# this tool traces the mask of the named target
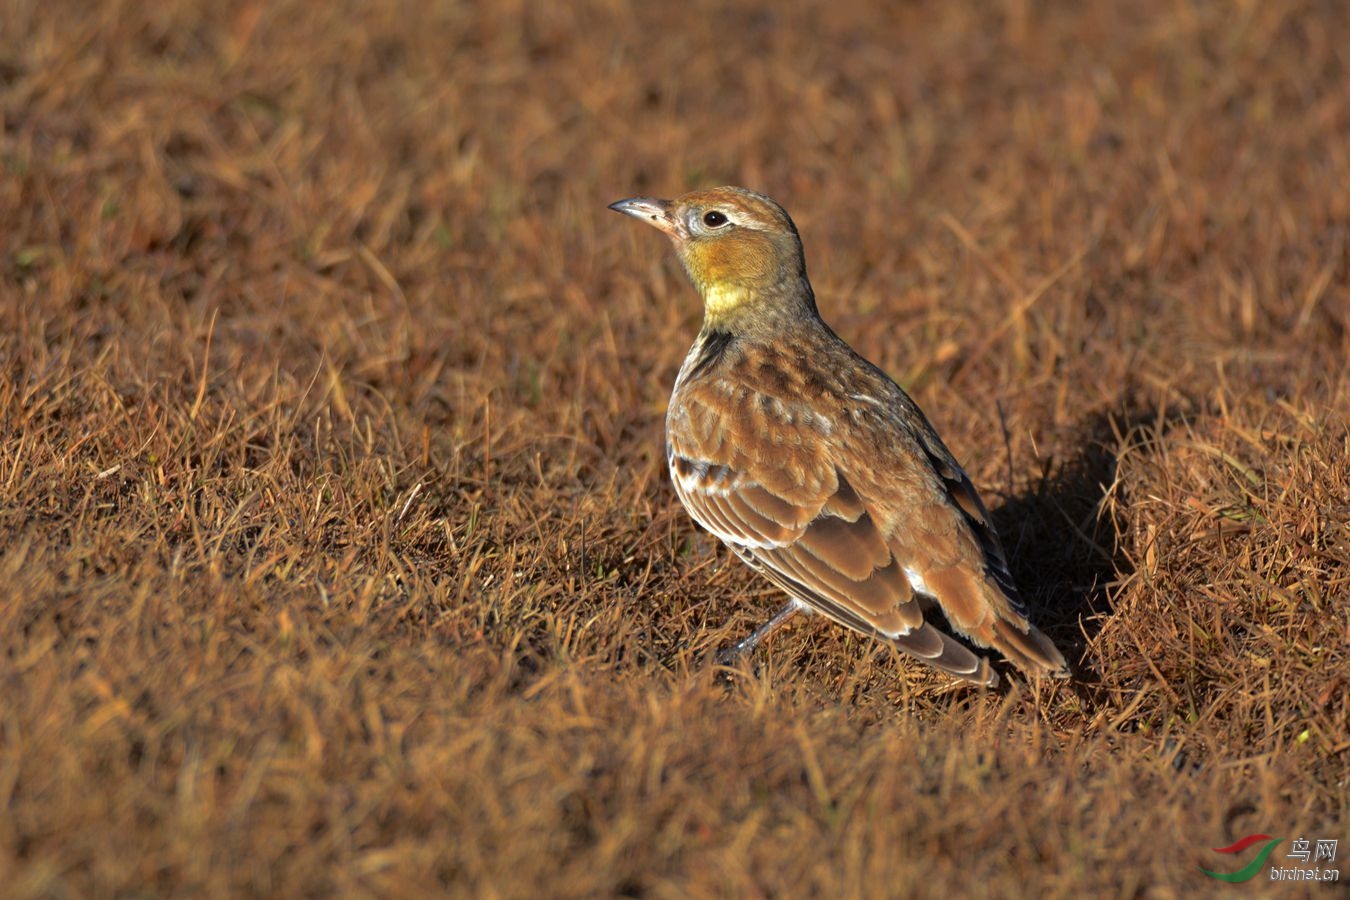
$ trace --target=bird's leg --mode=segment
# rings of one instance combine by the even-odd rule
[[[744,655],[754,650],[760,642],[774,633],[793,617],[803,606],[795,599],[787,602],[771,619],[748,636],[730,647],[724,648],[716,654],[716,664],[727,666],[735,665]]]

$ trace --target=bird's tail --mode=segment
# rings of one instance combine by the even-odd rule
[[[1068,678],[1070,673],[1066,660],[1049,638],[1034,626],[1026,622],[1021,628],[1017,622],[995,617],[993,624],[991,645],[1027,674],[1042,675],[1058,678]]]

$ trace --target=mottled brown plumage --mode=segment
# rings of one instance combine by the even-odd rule
[[[692,517],[803,607],[883,640],[954,675],[991,685],[997,680],[981,657],[945,629],[929,608],[937,608],[951,631],[980,647],[993,647],[1029,674],[1067,675],[1065,660],[1049,639],[1029,623],[986,509],[968,478],[912,399],[879,369],[860,357],[820,319],[806,274],[799,236],[787,213],[767,197],[739,188],[719,188],[665,201],[641,198],[614,203],[615,210],[647,220],[670,237],[705,304],[705,323],[678,376],[667,416],[667,455],[677,493]]]

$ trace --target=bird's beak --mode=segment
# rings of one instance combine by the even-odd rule
[[[650,198],[630,198],[610,204],[609,208],[617,212],[643,220],[674,239],[685,237],[685,229],[678,219],[672,215],[672,201]]]

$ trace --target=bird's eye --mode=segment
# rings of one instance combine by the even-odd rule
[[[727,224],[728,218],[724,213],[714,210],[706,213],[703,217],[703,223],[709,227],[715,228]]]

